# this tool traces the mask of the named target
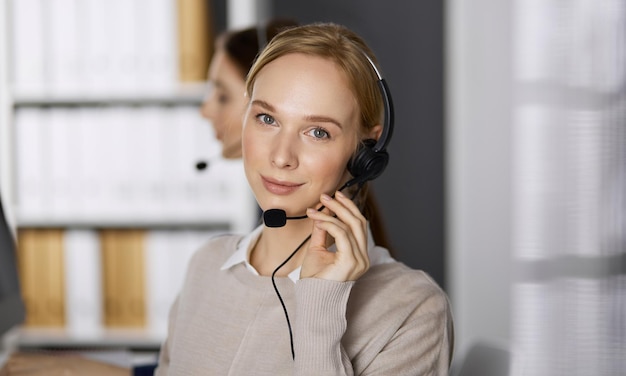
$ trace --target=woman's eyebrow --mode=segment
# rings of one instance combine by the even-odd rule
[[[309,116],[305,116],[305,120],[313,122],[317,122],[330,123],[335,124],[337,127],[342,128],[341,124],[336,120],[330,117],[318,115],[307,115]]]
[[[272,105],[265,101],[256,99],[251,102],[251,105],[256,105],[261,107],[269,111],[274,112],[275,112],[275,108]]]
[[[311,122],[315,122],[330,123],[335,124],[338,128],[343,128],[339,121],[336,120],[331,117],[320,115],[308,115],[304,117],[304,120]],[[275,107],[271,105],[271,104],[267,102],[262,100],[256,99],[251,102],[252,105],[256,105],[265,109],[271,112],[276,112]]]

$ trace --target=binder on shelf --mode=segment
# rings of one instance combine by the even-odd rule
[[[12,52],[13,60],[13,81],[16,91],[26,93],[41,92],[45,86],[47,80],[45,67],[46,57],[44,51],[45,42],[44,41],[45,35],[43,27],[46,15],[44,6],[46,0],[21,0],[12,2],[13,39],[11,44],[13,48]]]
[[[100,126],[102,131],[100,140],[102,169],[101,177],[107,180],[101,182],[105,190],[105,198],[102,206],[103,214],[107,217],[114,218],[118,216],[130,214],[136,197],[135,190],[136,183],[141,174],[141,168],[135,164],[136,140],[129,138],[133,134],[128,130],[136,126],[132,121],[133,109],[129,106],[110,107],[105,109],[106,116],[102,117],[103,122]]]
[[[72,160],[76,159],[78,155],[71,155],[72,148],[69,146],[76,141],[75,135],[69,133],[70,127],[72,110],[62,107],[48,110],[48,118],[46,122],[43,126],[47,128],[45,132],[48,136],[43,140],[46,144],[41,148],[47,153],[45,159],[49,165],[48,169],[49,183],[41,188],[46,189],[49,195],[49,205],[51,215],[65,217],[69,216],[73,212],[74,202],[74,198],[71,194],[72,168]],[[45,171],[41,171],[40,174],[45,175]]]
[[[18,211],[18,217],[25,217],[42,216],[48,203],[45,186],[46,185],[45,176],[47,168],[44,150],[45,142],[42,132],[42,125],[45,120],[45,110],[37,108],[21,108],[15,114],[16,150],[17,175]]]
[[[77,161],[79,166],[78,173],[78,179],[82,184],[79,197],[81,204],[82,217],[88,220],[101,213],[107,212],[108,207],[107,194],[110,184],[107,167],[108,153],[111,152],[107,140],[107,125],[108,112],[107,107],[100,106],[86,107],[77,109],[80,129],[80,153]]]
[[[80,14],[79,17],[80,45],[84,55],[82,55],[85,77],[83,88],[85,92],[90,93],[106,92],[111,89],[112,85],[115,81],[113,74],[113,60],[110,52],[115,48],[112,45],[110,35],[115,24],[114,20],[118,17],[110,12],[110,5],[107,1],[97,0],[80,0],[79,5]]]
[[[209,62],[212,52],[212,37],[208,4],[208,0],[177,0],[178,32],[179,80],[182,82],[194,82],[206,80]]]
[[[129,137],[134,146],[132,171],[135,177],[134,188],[137,192],[137,196],[132,205],[133,211],[137,213],[143,213],[147,216],[155,217],[161,214],[160,207],[159,184],[162,179],[160,158],[162,157],[161,152],[161,132],[159,132],[159,123],[161,119],[161,110],[159,106],[150,105],[142,108],[135,108],[131,116],[130,126],[128,127]]]
[[[25,326],[34,327],[63,327],[65,323],[64,265],[64,254],[63,229],[18,229],[18,264],[23,296],[26,308],[26,315]]]
[[[64,234],[65,238],[65,285],[66,307],[66,328],[69,334],[75,338],[97,336],[103,332],[102,280],[99,237],[96,230],[67,229]]]
[[[45,0],[48,4],[48,13],[49,21],[43,24],[47,26],[46,34],[49,40],[49,47],[42,49],[49,54],[47,61],[48,61],[49,81],[50,92],[57,94],[72,93],[78,92],[80,83],[82,82],[82,67],[79,63],[79,57],[80,49],[79,42],[78,17],[78,0]]]
[[[173,0],[136,0],[139,11],[136,14],[136,25],[135,29],[136,37],[137,84],[140,92],[151,93],[154,89],[166,91],[176,86],[178,82],[177,39],[176,18],[176,6]]]
[[[103,279],[104,311],[104,322],[106,327],[129,327],[140,328],[145,327],[146,320],[145,297],[145,284],[144,247],[145,230],[136,229],[106,229],[100,231]]]
[[[181,167],[184,163],[182,156],[183,151],[180,148],[179,138],[182,133],[182,126],[177,117],[177,109],[174,107],[164,107],[162,114],[162,118],[158,125],[158,130],[162,135],[162,142],[161,147],[162,153],[161,164],[162,184],[161,182],[162,191],[161,195],[162,199],[161,204],[165,214],[174,220],[184,218],[180,211],[185,211],[183,207],[178,206],[180,195],[178,189],[183,183],[180,175]]]
[[[141,89],[137,87],[136,72],[137,74],[136,48],[138,44],[135,25],[137,14],[143,10],[136,8],[136,1],[120,0],[107,0],[108,21],[109,55],[111,62],[111,76],[112,80],[109,84],[115,91],[126,92]]]
[[[194,121],[199,115],[198,109],[190,106],[181,106],[171,109],[172,120],[170,126],[172,150],[171,161],[172,176],[176,177],[172,180],[173,184],[169,202],[171,206],[171,212],[179,217],[186,218],[193,218],[195,215],[203,213],[199,208],[203,206],[201,202],[202,193],[198,188],[197,182],[200,175],[196,169],[195,165],[198,158],[195,154],[196,151],[194,147],[197,135],[194,131],[195,130]]]
[[[82,218],[86,212],[85,205],[90,201],[98,198],[91,196],[91,192],[85,192],[86,181],[85,172],[88,167],[85,160],[85,149],[89,146],[84,144],[84,135],[86,131],[86,125],[82,121],[83,111],[81,108],[66,108],[65,117],[66,122],[64,127],[60,128],[66,133],[63,135],[57,133],[57,137],[66,137],[66,149],[65,153],[67,157],[69,176],[67,183],[67,208],[66,213],[69,218]]]

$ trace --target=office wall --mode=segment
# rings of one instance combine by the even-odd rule
[[[373,183],[373,189],[380,203],[390,236],[398,258],[410,266],[428,271],[441,285],[444,285],[444,158],[443,49],[443,3],[439,0],[422,1],[324,0],[315,1],[273,0],[274,16],[291,16],[301,22],[332,21],[346,25],[362,35],[376,53],[393,96],[396,110],[396,124],[394,136],[389,147],[390,163],[383,175]]]
[[[448,292],[453,302],[457,356],[461,358],[469,344],[481,341],[507,345],[510,336],[511,266],[510,258],[511,152],[511,3],[498,0],[477,0],[470,2],[459,0],[448,0],[446,8],[446,101],[447,109],[446,134],[447,219],[446,224],[448,259],[446,264]]]

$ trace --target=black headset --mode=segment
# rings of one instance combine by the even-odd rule
[[[393,104],[389,89],[385,80],[381,75],[376,66],[367,54],[363,52],[368,62],[372,67],[378,79],[377,83],[383,100],[384,112],[383,131],[378,141],[371,139],[366,139],[361,142],[356,152],[349,162],[347,168],[350,173],[353,177],[344,187],[348,187],[356,184],[361,185],[368,181],[375,179],[383,173],[389,161],[389,155],[386,149],[393,133],[394,117]]]

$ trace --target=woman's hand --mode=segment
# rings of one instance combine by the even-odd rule
[[[315,220],[310,241],[301,270],[301,278],[317,278],[338,281],[354,281],[361,277],[369,268],[369,259],[367,251],[367,222],[355,204],[347,197],[338,190],[334,199],[324,193],[321,197],[321,202],[327,208],[321,212],[314,209],[307,209],[307,216]],[[327,247],[327,234],[334,238],[337,252],[330,252]],[[336,217],[331,215],[328,211],[335,213]]]

